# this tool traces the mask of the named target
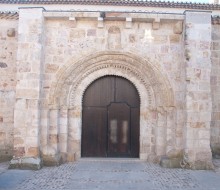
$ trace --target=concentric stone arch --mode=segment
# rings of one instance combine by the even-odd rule
[[[132,79],[137,79],[139,82],[139,84],[143,84],[148,92],[147,95],[149,99],[149,105],[155,107],[168,107],[174,105],[174,101],[172,88],[168,79],[165,73],[157,62],[152,63],[152,61],[145,59],[139,57],[131,53],[127,53],[113,52],[106,51],[104,52],[99,52],[88,56],[80,60],[73,62],[72,60],[57,73],[57,83],[53,84],[51,87],[49,99],[49,103],[51,107],[55,107],[59,106],[64,107],[73,107],[75,97],[77,99],[82,97],[76,93],[76,89],[80,84],[80,89],[84,88],[84,91],[88,86],[94,80],[98,78],[95,73],[99,71],[100,72],[106,70],[106,72],[101,76],[110,75],[116,75],[117,71],[121,70],[122,75],[118,74],[118,75],[128,79],[132,82]],[[81,83],[83,79],[87,79],[87,81],[91,81],[83,87]],[[133,83],[137,89],[141,98],[142,94],[138,88],[138,83]],[[151,98],[152,93],[149,89],[153,89],[153,95]],[[155,99],[155,102],[152,100]],[[146,97],[146,93],[144,96]]]
[[[151,140],[151,129],[153,128],[152,124],[155,119],[153,117],[152,110],[157,110],[158,106],[163,108],[173,106],[174,102],[171,87],[168,80],[164,75],[156,63],[152,63],[148,60],[139,57],[130,53],[106,52],[99,52],[76,62],[77,63],[71,63],[57,74],[58,81],[56,85],[52,87],[50,98],[50,103],[51,109],[69,109],[68,135],[67,142],[68,151],[67,149],[68,154],[73,154],[80,158],[81,152],[81,138],[82,116],[82,107],[83,95],[88,86],[94,81],[103,76],[111,75],[123,77],[133,83],[139,93],[140,99],[140,153],[139,155],[140,159],[147,159],[150,154],[153,154],[154,150]]]

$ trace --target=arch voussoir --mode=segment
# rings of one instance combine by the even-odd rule
[[[65,70],[61,70],[58,81],[60,82],[53,86],[52,86],[49,103],[51,105],[55,104],[57,105],[64,104],[68,104],[68,102],[58,102],[60,97],[64,97],[60,94],[65,91],[65,94],[70,97],[72,96],[66,93],[73,93],[74,89],[78,86],[84,77],[89,77],[99,70],[103,70],[105,68],[109,70],[122,70],[126,74],[127,78],[137,78],[140,82],[144,84],[146,89],[148,89],[150,85],[153,90],[156,94],[159,88],[160,92],[158,95],[161,103],[157,106],[174,106],[174,101],[171,87],[167,78],[163,76],[162,71],[160,71],[158,66],[154,65],[148,60],[142,59],[139,57],[130,53],[103,52],[101,54],[100,52],[87,57],[86,58],[68,66],[65,66]],[[68,101],[68,98],[63,98],[67,101]],[[68,90],[64,89],[68,87]]]

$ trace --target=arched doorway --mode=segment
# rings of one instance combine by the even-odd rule
[[[83,157],[139,157],[139,139],[140,131],[139,133],[140,107],[140,101],[138,93],[134,85],[129,81],[121,77],[113,76],[106,76],[98,79],[91,84],[86,90],[83,97],[82,134],[81,153]]]
[[[52,114],[53,117],[49,118],[49,122],[54,121],[55,116],[59,116],[58,120],[60,127],[60,129],[56,131],[57,135],[62,135],[66,137],[59,139],[60,152],[64,153],[64,159],[66,154],[69,161],[73,159],[79,159],[82,155],[82,133],[83,107],[83,98],[86,91],[92,82],[105,76],[119,76],[130,81],[136,88],[138,92],[140,101],[140,107],[139,120],[140,124],[139,141],[139,153],[136,155],[142,160],[151,160],[160,158],[160,156],[165,155],[168,148],[166,142],[170,139],[175,140],[175,125],[176,117],[171,118],[169,115],[173,113],[173,109],[175,106],[173,90],[168,78],[159,63],[154,59],[152,63],[149,59],[145,59],[128,52],[129,53],[123,52],[106,51],[102,52],[97,52],[73,63],[73,59],[57,73],[57,81],[51,87],[48,102],[49,100],[50,105],[48,109],[49,112],[62,112],[59,114]],[[59,153],[58,145],[54,142],[53,138],[48,138],[49,135],[54,135],[54,128],[53,126],[48,129],[44,139],[49,139],[48,144],[44,146],[45,148],[43,154],[50,158],[56,157]],[[169,150],[175,149],[175,144],[169,144]],[[169,127],[169,133],[166,132]],[[51,151],[55,151],[52,155]]]

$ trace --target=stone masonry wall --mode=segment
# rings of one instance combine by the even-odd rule
[[[211,81],[212,101],[212,113],[211,132],[211,146],[212,152],[214,156],[219,155],[220,155],[220,25],[215,24],[213,25],[212,26],[212,47],[211,64],[212,62],[211,76],[210,83]]]
[[[164,118],[170,120],[162,124],[158,119],[158,122],[162,125],[157,130],[152,128],[152,144],[158,143],[162,146],[156,150],[158,155],[181,156],[183,148],[183,133],[185,118],[185,80],[184,57],[183,42],[182,21],[178,20],[167,21],[165,20],[156,23],[136,21],[128,23],[124,21],[104,21],[101,25],[96,20],[88,18],[79,18],[75,19],[59,18],[45,18],[45,52],[44,69],[41,108],[42,108],[41,115],[41,145],[45,146],[52,140],[56,145],[57,141],[53,138],[46,139],[50,123],[49,118],[50,113],[49,108],[49,102],[51,86],[58,81],[64,79],[59,79],[57,74],[65,65],[71,61],[73,63],[96,52],[106,51],[129,52],[143,58],[150,59],[155,66],[162,68],[164,76],[168,78],[173,90],[175,102],[172,113],[168,115],[166,110],[161,109],[156,117]],[[158,138],[156,143],[155,135],[161,133],[164,127],[167,127],[166,135],[162,138]],[[173,148],[177,151],[172,152]],[[81,17],[84,16],[82,12]],[[174,122],[169,122],[171,120]]]
[[[211,17],[209,13],[196,13],[186,12],[186,26],[184,33],[183,28],[183,16],[177,17],[171,15],[164,18],[144,18],[144,15],[133,15],[136,19],[132,19],[132,15],[124,15],[108,13],[104,22],[98,13],[75,13],[66,17],[67,14],[47,13],[41,8],[24,9],[19,11],[19,27],[17,21],[1,22],[0,38],[1,42],[0,67],[1,76],[0,87],[0,101],[1,105],[0,116],[0,149],[9,151],[9,155],[12,155],[12,143],[14,147],[14,158],[11,163],[11,167],[17,167],[21,161],[29,163],[29,158],[36,159],[36,168],[40,167],[41,162],[39,158],[43,155],[48,162],[53,161],[56,165],[61,156],[65,161],[65,156],[70,147],[67,147],[67,141],[71,140],[67,128],[73,120],[71,112],[68,107],[50,106],[54,86],[68,79],[64,85],[71,85],[68,76],[62,75],[62,71],[75,64],[78,68],[79,60],[104,52],[115,52],[127,55],[131,54],[138,69],[138,57],[148,62],[152,71],[152,76],[148,74],[149,80],[157,77],[167,79],[167,85],[161,86],[160,81],[150,82],[153,90],[154,108],[145,117],[152,118],[143,136],[150,141],[150,145],[141,151],[146,151],[145,159],[151,153],[157,156],[152,159],[160,159],[164,156],[171,158],[182,158],[184,153],[189,159],[189,163],[196,169],[211,168],[210,135],[210,126],[212,105],[211,100],[210,75],[211,67],[210,59],[211,29]],[[218,36],[215,32],[219,28],[213,28],[213,41],[211,82],[213,103],[212,126],[212,134],[216,134],[219,129],[217,124],[218,106],[218,91],[213,89],[218,86],[218,75],[215,71],[216,65],[212,65],[218,61],[217,42]],[[166,106],[166,101],[158,95],[167,87],[171,88],[173,103]],[[212,135],[212,148],[218,143],[218,136]],[[80,147],[80,127],[77,132],[79,136],[76,147]],[[54,155],[54,160],[49,160],[49,155]],[[120,57],[115,54],[111,61]],[[65,91],[60,94],[65,95],[71,92]],[[76,78],[84,73],[74,74]],[[202,22],[197,18],[204,17]],[[15,52],[18,48],[17,58]],[[69,101],[67,95],[65,101]],[[7,151],[1,151],[4,155]],[[138,19],[143,16],[144,20]],[[84,90],[79,87],[79,91]]]
[[[6,160],[10,159],[13,155],[13,137],[14,115],[15,94],[16,78],[16,64],[17,42],[17,30],[18,20],[12,20],[0,19],[0,161]]]
[[[153,15],[126,13],[105,13],[104,18],[100,17],[100,13],[48,12],[42,8],[20,8],[19,13],[19,21],[15,19],[5,19],[1,18],[0,23],[0,161],[15,156],[11,163],[15,167],[23,162],[27,164],[35,162],[35,169],[39,169],[41,164],[40,156],[56,155],[55,163],[60,160],[60,154],[65,156],[69,148],[67,142],[72,140],[69,134],[76,131],[69,131],[68,127],[79,123],[77,131],[78,138],[72,149],[80,146],[80,120],[74,120],[72,116],[78,114],[77,118],[81,118],[81,112],[69,109],[67,102],[71,99],[68,95],[62,100],[52,92],[60,92],[54,86],[59,86],[62,95],[78,93],[76,92],[70,93],[71,89],[60,87],[60,83],[71,86],[74,79],[80,84],[80,75],[83,75],[80,60],[105,53],[104,58],[110,52],[115,55],[106,61],[110,66],[115,59],[122,66],[122,59],[135,65],[132,70],[141,67],[146,72],[152,69],[151,75],[141,75],[142,78],[148,78],[150,86],[154,106],[145,108],[148,109],[148,113],[142,108],[141,117],[150,118],[143,136],[148,140],[150,145],[143,148],[144,158],[148,158],[149,152],[156,154],[156,159],[164,158],[184,158],[184,162],[194,169],[212,169],[211,153],[215,155],[220,155],[220,97],[219,63],[220,53],[220,25],[211,24],[211,13],[186,11],[184,15]],[[169,100],[160,97],[161,92],[165,92],[165,88],[170,88],[172,103],[168,105]],[[65,69],[71,71],[71,66],[80,73],[65,73]],[[86,82],[96,78],[89,73]],[[83,85],[76,88],[83,95]],[[110,71],[105,64],[105,71],[108,75]],[[101,55],[97,60],[103,63],[103,59]],[[166,79],[163,83],[155,78]],[[53,105],[51,99],[58,102]],[[73,78],[65,75],[74,74]],[[185,18],[185,27],[183,30],[183,22]],[[92,67],[98,64],[94,61]],[[86,66],[90,67],[87,59]],[[119,69],[117,64],[114,70]],[[81,100],[82,95],[77,100]],[[63,101],[60,106],[59,101]],[[132,57],[132,61],[128,57]]]

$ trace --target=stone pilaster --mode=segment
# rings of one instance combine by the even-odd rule
[[[187,165],[193,169],[208,169],[212,168],[212,157],[210,147],[210,132],[211,110],[212,105],[211,102],[210,79],[211,63],[210,57],[211,35],[211,12],[196,12],[186,11],[185,14],[185,52],[186,74],[186,114],[185,139],[185,147],[183,165]]]
[[[220,82],[219,78],[220,74],[220,34],[220,22],[219,18],[212,18],[213,25],[212,26],[212,54],[211,59],[212,61],[211,80],[212,101],[212,113],[211,132],[211,147],[213,156],[217,158],[220,157],[220,108],[219,104],[220,90]]]
[[[157,130],[156,134],[157,132],[156,143],[156,152],[157,156],[164,156],[166,153],[166,129],[167,131],[166,127],[167,123],[166,122],[166,111],[162,109],[158,110],[158,115],[157,126]]]
[[[19,10],[18,42],[17,61],[17,77],[16,96],[16,100],[14,114],[14,157],[11,162],[10,167],[13,168],[24,168],[39,169],[41,166],[41,161],[39,153],[39,134],[40,112],[39,107],[41,83],[42,61],[43,57],[42,52],[43,52],[44,30],[44,25],[43,8],[23,8]]]
[[[166,110],[166,125],[166,155],[162,156],[160,161],[160,165],[163,167],[172,168],[179,168],[180,166],[180,162],[182,158],[182,151],[177,149],[176,144],[175,132],[176,126],[176,111],[174,107],[168,107]]]

